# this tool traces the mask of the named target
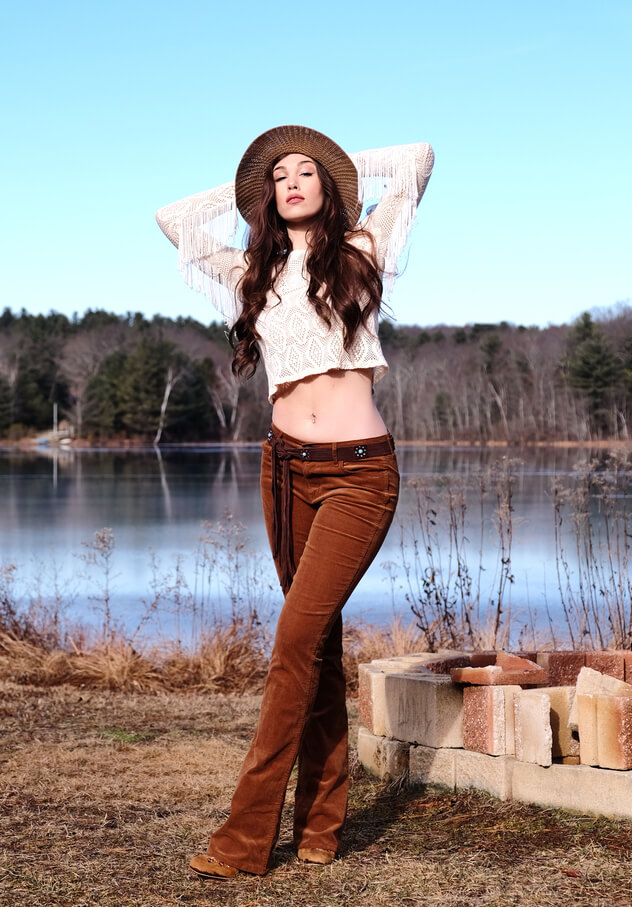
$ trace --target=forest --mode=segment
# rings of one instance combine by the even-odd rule
[[[34,315],[5,308],[0,317],[0,438],[12,443],[50,431],[55,407],[67,436],[89,443],[183,443],[257,440],[264,434],[271,416],[263,367],[249,382],[238,382],[231,373],[231,353],[222,324],[204,325],[190,318],[147,318],[141,313],[114,314],[93,309],[70,318],[58,313]],[[395,437],[402,440],[484,443],[580,442],[629,439],[632,426],[632,307],[622,303],[608,309],[583,313],[573,324],[541,328],[501,322],[497,324],[474,323],[459,327],[399,326],[384,318],[379,332],[391,371],[375,387],[375,401]]]

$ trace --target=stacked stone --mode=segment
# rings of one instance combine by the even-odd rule
[[[509,653],[501,652],[466,653],[446,651],[378,660],[360,667],[360,729],[358,743],[359,760],[374,774],[386,779],[409,775],[411,782],[459,788],[480,788],[502,799],[511,798],[588,811],[632,816],[632,771],[632,724],[632,652],[579,653],[566,651]],[[602,790],[596,794],[597,778],[589,790],[586,773],[594,771],[589,765],[611,770],[600,775]]]

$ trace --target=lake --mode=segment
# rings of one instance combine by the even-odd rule
[[[155,632],[180,633],[173,622],[184,618],[183,594],[204,600],[205,609],[225,609],[236,588],[230,577],[235,562],[222,565],[221,534],[212,534],[212,544],[201,545],[201,539],[210,535],[205,523],[232,526],[230,545],[239,547],[247,535],[247,549],[239,552],[241,595],[254,578],[261,600],[257,605],[272,614],[282,601],[269,553],[259,499],[259,445],[248,446],[163,449],[160,459],[152,450],[66,450],[0,451],[0,557],[6,584],[8,565],[15,565],[13,595],[25,604],[34,599],[63,601],[69,617],[97,623],[102,619],[104,571],[92,546],[96,531],[111,528],[114,545],[109,564],[112,613],[128,629],[136,624],[160,590],[160,608],[151,625]],[[543,625],[547,608],[555,621],[561,620],[551,487],[556,476],[571,484],[578,464],[588,460],[590,451],[564,448],[529,448],[517,452],[497,448],[399,447],[398,451],[403,484],[397,516],[380,554],[348,602],[345,615],[381,623],[388,622],[394,611],[410,617],[401,542],[416,506],[413,482],[445,488],[435,493],[434,556],[446,559],[448,515],[439,500],[449,490],[465,486],[464,542],[470,571],[480,580],[482,596],[493,595],[499,576],[499,538],[493,493],[488,492],[481,503],[480,477],[510,461],[513,475],[511,572],[514,580],[505,593],[516,619]],[[235,524],[243,524],[245,530],[235,538]],[[405,543],[409,562],[413,551],[410,540]]]

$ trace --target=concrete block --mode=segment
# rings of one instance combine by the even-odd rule
[[[632,770],[632,697],[626,697],[597,694],[597,714],[598,748],[599,765],[605,768],[619,770]]]
[[[597,694],[590,694],[577,692],[575,697],[579,735],[580,751],[580,762],[585,765],[599,765],[599,748],[598,743],[599,739],[597,719]]]
[[[586,652],[586,666],[603,674],[611,676],[621,681],[625,681],[625,664],[623,656],[617,652]]]
[[[577,679],[576,688],[577,694],[595,694],[602,693],[616,695],[632,695],[632,685],[587,667],[581,669]],[[577,707],[577,698],[571,706],[569,718],[569,727],[578,730]]]
[[[515,759],[511,756],[492,756],[466,750],[455,750],[456,789],[468,789],[472,788],[485,791],[493,796],[503,800],[510,799],[512,794],[512,776]]]
[[[516,762],[513,768],[512,787],[512,798],[523,802],[593,814],[627,818],[632,818],[632,773],[592,768],[585,765],[555,765],[543,767],[532,764]]]
[[[384,700],[383,731],[373,731],[402,741],[434,747],[459,747],[463,746],[462,727],[462,692],[447,676],[430,674],[403,674],[399,675],[384,675]],[[376,724],[374,707],[374,728]]]
[[[359,761],[369,773],[383,780],[393,780],[405,776],[408,770],[409,745],[372,734],[365,727],[359,727],[357,747]]]
[[[454,790],[456,783],[455,760],[456,754],[460,751],[450,748],[443,748],[439,749],[418,745],[412,745],[409,749],[409,780],[411,784],[416,783]]]
[[[428,670],[425,665],[425,661],[411,655],[411,657],[374,659],[370,664],[372,668],[386,674],[413,673],[419,671],[423,672]]]
[[[371,733],[384,736],[383,716],[384,712],[384,688],[385,674],[372,664],[361,664],[358,668],[358,704],[360,721]]]
[[[462,651],[440,649],[436,652],[414,653],[386,658],[375,659],[369,664],[385,673],[413,673],[419,671],[430,671],[434,673],[449,673],[449,667],[453,667],[470,664],[470,654]],[[445,664],[445,669],[441,669]]]
[[[551,705],[549,696],[539,690],[522,690],[514,699],[515,733],[515,754],[517,760],[547,766],[552,764],[552,734],[550,716]]]
[[[521,688],[517,686],[469,686],[463,690],[463,746],[468,750],[494,755],[506,755],[514,752],[514,735],[513,698]]]
[[[548,672],[548,686],[575,686],[580,671],[585,664],[585,653],[573,651],[545,651],[537,654],[537,663]]]
[[[545,688],[539,688],[539,692],[547,693],[550,700],[550,719],[552,735],[552,755],[554,759],[570,756],[579,757],[579,739],[568,726],[570,711],[575,695],[575,686],[554,686]]]

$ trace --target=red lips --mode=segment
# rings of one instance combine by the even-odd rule
[[[289,195],[286,200],[287,205],[288,204],[292,203],[296,203],[304,200],[304,197],[298,194],[292,194],[294,195]]]

